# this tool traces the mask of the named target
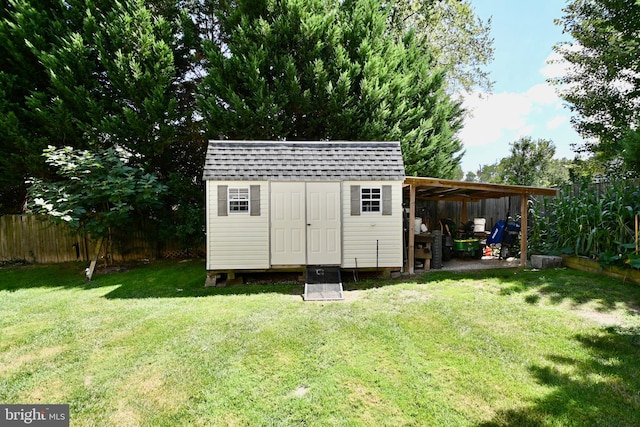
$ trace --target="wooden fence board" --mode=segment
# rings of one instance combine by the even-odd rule
[[[419,201],[416,210],[416,217],[422,217],[429,229],[433,229],[438,226],[438,221],[442,219],[450,219],[460,226],[462,223],[462,212],[463,206],[461,202],[442,202]],[[476,218],[486,218],[486,231],[490,231],[494,224],[501,219],[505,219],[509,206],[509,197],[497,199],[487,199],[476,202],[466,202],[467,221],[472,221]],[[520,196],[513,196],[511,199],[511,205],[510,216],[513,218],[520,214]]]
[[[0,217],[0,262],[20,260],[38,263],[53,263],[75,261],[89,261],[95,246],[95,240],[78,233],[64,223],[54,223],[47,221],[46,217],[27,215],[5,215]],[[101,253],[101,261],[127,262],[143,259],[152,259],[162,257],[171,258],[204,257],[204,246],[193,248],[187,250],[175,242],[160,242],[157,238],[157,232],[151,227],[145,227],[141,226],[131,231],[117,233],[111,243],[105,247]]]

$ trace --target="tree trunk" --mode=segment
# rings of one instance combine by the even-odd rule
[[[99,255],[99,254],[101,250],[104,238],[102,235],[98,240],[96,244],[96,249],[95,247],[94,255],[92,259],[89,267],[87,270],[86,275],[88,280],[91,281]]]

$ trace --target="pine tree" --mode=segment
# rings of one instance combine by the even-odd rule
[[[187,12],[170,1],[122,0],[118,2],[103,0],[60,0],[54,1],[16,0],[8,3],[0,12],[0,93],[5,96],[0,103],[0,123],[8,130],[0,146],[3,201],[10,190],[14,200],[5,210],[16,212],[24,199],[24,181],[31,176],[46,178],[51,176],[51,171],[45,168],[41,154],[46,146],[68,146],[78,149],[102,150],[117,147],[128,151],[130,164],[155,174],[165,183],[175,187],[165,202],[172,208],[161,211],[174,214],[183,206],[202,204],[198,183],[201,173],[204,143],[195,120],[195,81],[191,76],[194,66],[193,53],[198,47],[197,32]],[[172,224],[175,218],[168,217],[166,222]]]
[[[6,2],[0,10],[0,127],[2,131],[0,138],[0,213],[13,213],[20,212],[25,202],[26,187],[25,180],[31,174],[41,174],[44,167],[40,152],[47,146],[47,139],[38,118],[30,107],[31,95],[46,90],[49,85],[49,79],[45,68],[40,62],[34,52],[45,48],[60,34],[60,28],[53,24],[64,12],[59,3],[34,0],[29,2],[21,1]]]
[[[200,108],[210,137],[235,139],[300,140],[400,140],[402,145],[408,175],[452,177],[459,165],[461,144],[454,135],[460,126],[462,110],[445,92],[444,72],[437,66],[426,48],[418,44],[410,32],[399,42],[387,32],[388,15],[379,1],[371,0],[333,1],[266,0],[261,2],[241,0],[218,14],[220,38],[205,48],[207,74],[200,88]]]

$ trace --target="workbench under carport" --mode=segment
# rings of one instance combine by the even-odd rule
[[[483,199],[494,199],[515,196],[521,196],[520,212],[522,225],[520,244],[520,263],[522,267],[526,266],[528,238],[527,226],[528,218],[528,197],[533,195],[548,196],[557,196],[557,190],[549,188],[467,182],[434,178],[416,177],[406,177],[403,185],[404,199],[409,201],[409,224],[414,224],[416,216],[416,200],[435,201],[453,201],[462,203],[462,221],[466,223],[466,203],[479,201]],[[414,261],[416,252],[415,245],[415,236],[413,232],[408,232],[407,259],[405,269],[410,274],[414,273]]]

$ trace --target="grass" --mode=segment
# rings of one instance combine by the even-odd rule
[[[0,268],[0,403],[69,403],[72,426],[338,425],[557,426],[640,425],[640,286],[567,270],[500,270],[471,273],[432,273],[409,279],[364,281],[347,284],[346,301],[326,303],[303,303],[301,284],[249,284],[220,289],[204,288],[204,265],[200,262],[156,263],[117,273],[98,275],[91,284],[84,281],[82,264]]]

